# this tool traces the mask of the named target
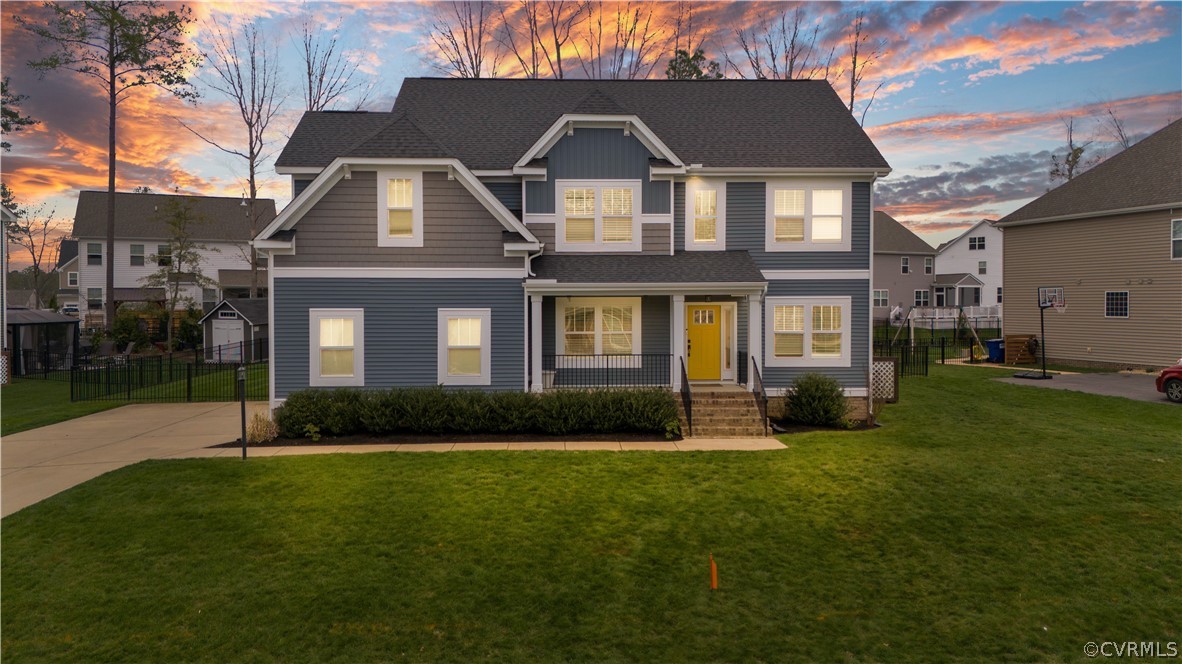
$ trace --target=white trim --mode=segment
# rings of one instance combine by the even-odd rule
[[[720,353],[719,354],[719,379],[691,379],[690,383],[701,382],[717,382],[734,384],[738,382],[737,352],[738,340],[738,301],[709,302],[703,301],[693,301],[683,303],[685,313],[684,319],[687,330],[690,319],[689,311],[691,307],[720,307],[718,324]],[[730,328],[729,335],[731,343],[729,347],[726,342],[728,334],[724,323],[726,319],[722,312],[728,312],[730,320]],[[731,369],[726,368],[728,355],[731,362]],[[684,336],[688,342],[688,333]]]
[[[424,242],[423,219],[424,215],[423,200],[423,172],[419,170],[380,169],[376,172],[377,202],[377,246],[388,247],[423,247]],[[389,181],[395,179],[410,179],[412,188],[412,232],[410,237],[393,237],[389,236],[388,217],[388,197]]]
[[[1182,235],[1175,239],[1173,229],[1175,223],[1182,223],[1182,219],[1171,219],[1168,228],[1170,239],[1167,249],[1171,260],[1182,260],[1182,255],[1175,257],[1173,254],[1173,244],[1178,241],[1182,241]]]
[[[276,398],[275,358],[274,351],[275,347],[274,337],[278,327],[271,322],[275,320],[274,305],[276,296],[274,288],[274,255],[268,253],[268,268],[267,272],[268,286],[268,296],[267,300],[268,318],[267,351],[268,363],[268,399],[272,412],[284,401]]]
[[[687,169],[687,174],[695,174],[715,176],[747,176],[770,177],[782,176],[791,177],[799,176],[820,177],[847,177],[862,176],[869,180],[889,174],[892,168],[859,168],[771,167],[767,168],[749,167],[704,167],[700,165],[692,164]]]
[[[491,386],[491,308],[470,309],[452,308],[438,308],[437,313],[437,377],[439,385],[478,386]],[[481,358],[480,375],[449,375],[447,371],[448,357],[448,320],[452,318],[476,318],[481,320],[481,338],[480,342]]]
[[[768,367],[850,367],[852,360],[851,346],[852,328],[852,296],[813,297],[775,296],[765,298],[764,304],[765,310],[765,351],[764,364]],[[784,358],[774,356],[775,313],[774,306],[804,306],[803,321],[803,340],[804,356],[800,358]],[[841,357],[812,357],[812,307],[836,305],[842,307],[841,318]]]
[[[905,255],[900,257],[900,274],[911,274],[910,256]]]
[[[529,355],[529,387],[532,392],[541,392],[544,386],[542,370],[543,328],[543,296],[537,295],[531,295],[526,298],[529,315],[526,343]]]
[[[472,174],[479,178],[499,178],[503,177],[514,182],[516,182],[513,169],[473,169]]]
[[[877,289],[871,288],[871,297],[872,307],[877,308],[890,307],[890,300],[889,289]],[[877,304],[878,299],[877,296],[878,293],[882,293],[886,304]]]
[[[520,279],[526,276],[525,268],[349,268],[327,267],[275,267],[268,271],[276,276],[284,278],[385,278],[389,279],[410,278],[451,279],[471,278],[480,279]]]
[[[79,284],[79,271],[67,271],[67,288],[77,288]]]
[[[555,181],[554,187],[555,207],[555,248],[556,252],[579,253],[633,253],[642,251],[642,235],[641,212],[643,204],[641,180],[583,180],[561,179]],[[565,192],[569,189],[591,189],[595,191],[594,217],[594,241],[585,243],[571,243],[566,240]],[[603,197],[602,193],[604,189],[630,189],[632,193],[632,240],[628,242],[607,242],[603,240]],[[557,213],[559,203],[563,204],[563,213]]]
[[[1103,309],[1103,319],[1129,319],[1131,316],[1131,290],[1104,290]],[[1108,315],[1108,296],[1111,294],[1124,294],[1125,315]]]
[[[1112,216],[1135,213],[1162,210],[1170,210],[1182,208],[1182,202],[1171,203],[1105,210],[1048,217],[1017,221],[1007,221],[1003,220],[996,222],[996,226],[1003,229],[1007,227],[1028,225],[1108,216]]]
[[[770,253],[815,252],[849,252],[852,248],[852,180],[785,179],[769,179],[765,186],[765,251]],[[804,190],[804,240],[800,242],[783,242],[775,240],[775,193],[777,189]],[[813,212],[813,190],[835,190],[842,191],[842,236],[839,242],[817,242],[812,240]]]
[[[643,354],[642,323],[642,297],[556,297],[555,302],[555,355],[565,355],[565,311],[566,307],[593,307],[595,311],[594,318],[594,355],[603,355],[602,346],[604,331],[602,327],[602,308],[607,307],[632,307],[632,356]],[[642,358],[638,357],[619,356],[621,360],[612,363],[612,368],[639,368]],[[562,368],[564,363],[558,362],[555,367]]]
[[[727,182],[723,179],[690,178],[686,180],[683,225],[684,223],[683,246],[684,251],[726,251],[726,194]],[[700,191],[712,191],[716,192],[715,240],[711,242],[697,242],[696,237],[696,194]]]
[[[276,166],[274,170],[277,174],[284,175],[317,174],[321,173],[324,169],[320,167],[292,167]]]
[[[762,270],[761,272],[765,279],[772,280],[859,280],[871,278],[871,270]]]
[[[288,241],[265,239],[262,240],[258,239],[252,240],[248,243],[254,247],[256,251],[265,252],[272,256],[281,254],[286,255],[295,255],[295,244],[296,240],[294,236]]]
[[[745,283],[582,283],[559,283],[553,280],[540,280],[530,279],[525,281],[526,292],[532,294],[560,295],[579,294],[606,296],[637,293],[648,295],[742,295],[765,292],[767,286],[765,282]]]
[[[365,361],[364,356],[364,309],[352,308],[350,309],[309,309],[309,326],[308,330],[309,352],[309,386],[320,387],[360,387],[365,385],[364,376]],[[324,318],[352,318],[354,327],[353,338],[354,363],[352,376],[332,377],[320,376],[319,320]]]
[[[575,128],[620,128],[633,136],[658,157],[666,159],[676,166],[685,165],[637,115],[564,114],[554,122],[514,165],[514,173],[520,173],[527,163],[547,153],[562,137],[571,134]]]

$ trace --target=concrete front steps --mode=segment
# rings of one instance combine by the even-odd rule
[[[769,434],[765,430],[755,399],[752,393],[735,389],[723,390],[711,390],[707,388],[695,388],[691,390],[692,398],[691,408],[693,419],[692,438],[740,438],[763,437]],[[689,430],[680,394],[676,394],[683,435]]]

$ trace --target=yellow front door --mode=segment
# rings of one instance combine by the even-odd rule
[[[686,314],[687,328],[687,372],[689,380],[719,380],[721,376],[721,305],[688,305]]]

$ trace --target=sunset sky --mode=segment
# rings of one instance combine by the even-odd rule
[[[1110,107],[1138,140],[1182,115],[1182,2],[1112,3],[915,3],[810,3],[804,9],[822,26],[818,52],[840,39],[841,16],[861,7],[867,14],[871,40],[883,43],[883,56],[866,70],[865,90],[883,84],[865,119],[865,128],[895,170],[876,187],[876,202],[936,245],[981,218],[1002,216],[1047,190],[1051,154],[1063,150],[1066,135],[1060,118],[1075,117],[1076,140],[1091,141],[1090,154],[1111,154],[1115,145],[1098,120]],[[0,157],[3,178],[24,205],[44,202],[63,219],[72,219],[79,189],[106,189],[106,107],[102,92],[70,72],[53,72],[40,79],[25,63],[39,56],[37,41],[12,20],[17,13],[35,21],[46,14],[37,2],[4,2],[0,9],[0,65],[14,92],[28,96],[20,109],[41,123],[4,137],[14,148]],[[287,108],[277,123],[270,149],[277,154],[303,110],[295,76],[299,64],[293,38],[306,11],[321,25],[340,24],[340,40],[372,88],[364,109],[389,111],[403,77],[447,75],[436,68],[428,35],[433,15],[446,7],[424,3],[354,3],[235,2],[191,4],[198,19],[189,36],[199,48],[208,43],[208,20],[258,21],[260,28],[277,41],[288,82]],[[179,126],[178,118],[216,140],[235,143],[241,124],[229,103],[202,83],[209,71],[195,74],[202,97],[195,105],[181,102],[160,91],[142,89],[121,107],[119,187],[238,196],[245,190],[243,161],[217,151]],[[694,3],[695,25],[712,60],[742,59],[734,31],[795,6],[781,3]],[[270,159],[264,166],[263,193],[284,206],[290,197],[287,178],[274,174]],[[675,12],[677,3],[656,3],[654,25],[659,29]],[[510,59],[502,59],[501,75],[513,74]],[[664,54],[653,75],[664,76]],[[567,69],[582,78],[582,70],[574,63]]]

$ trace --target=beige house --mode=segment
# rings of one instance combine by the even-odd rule
[[[936,249],[884,211],[876,210],[873,217],[873,316],[876,321],[888,320],[895,311],[895,318],[905,316],[912,307],[933,307],[931,288],[936,275]]]
[[[1045,344],[1048,360],[1081,365],[1159,367],[1174,364],[1182,355],[1182,120],[1176,122],[999,220],[1005,234],[1004,253],[1005,335],[1040,335],[1038,287],[1063,287],[1067,308],[1062,312],[1047,310]]]

